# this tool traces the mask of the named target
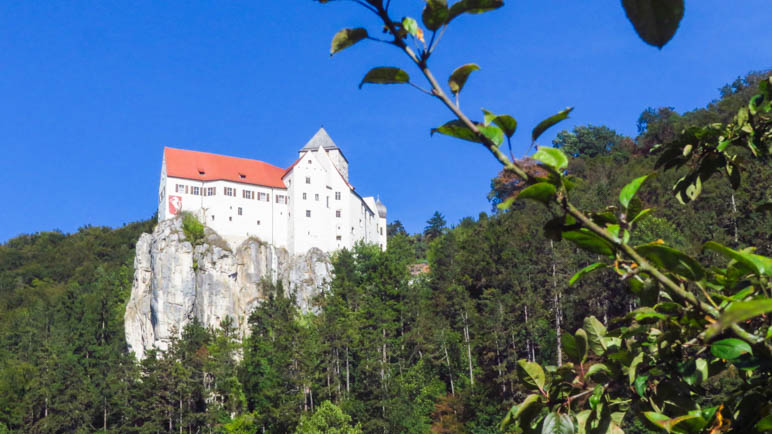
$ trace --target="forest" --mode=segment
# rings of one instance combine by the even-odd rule
[[[491,183],[491,211],[448,225],[440,211],[429,217],[424,232],[409,235],[399,221],[390,222],[388,250],[362,245],[333,255],[334,278],[316,300],[311,313],[299,310],[291,289],[264,282],[265,301],[249,317],[251,334],[243,340],[227,320],[214,330],[194,321],[185,327],[166,352],[152,351],[140,362],[127,352],[122,318],[131,287],[134,244],[141,233],[153,231],[154,218],[113,229],[87,226],[70,235],[56,231],[17,236],[0,246],[0,432],[155,432],[286,433],[431,432],[435,433],[568,432],[588,414],[548,411],[552,397],[530,427],[523,415],[535,387],[547,390],[535,366],[544,365],[550,376],[576,359],[579,331],[591,317],[606,328],[634,315],[637,322],[668,321],[661,311],[643,309],[664,296],[644,289],[632,292],[616,272],[601,269],[572,279],[577,270],[597,262],[603,253],[591,252],[549,232],[551,217],[539,201],[509,200],[527,190],[504,169]],[[683,205],[672,189],[692,168],[686,165],[668,170],[656,167],[664,151],[658,145],[676,142],[688,128],[730,123],[771,74],[767,71],[750,73],[721,88],[718,97],[704,107],[681,114],[667,107],[645,109],[640,116],[637,137],[626,137],[604,125],[587,125],[560,132],[552,145],[571,157],[565,171],[575,183],[570,199],[582,209],[603,209],[632,179],[652,174],[636,195],[640,208],[652,209],[638,221],[630,245],[656,240],[698,259],[706,267],[724,267],[725,259],[702,247],[709,240],[739,251],[751,245],[759,257],[772,255],[772,171],[767,158],[744,158],[742,183],[735,186],[718,176],[704,182],[699,198]],[[684,361],[667,361],[695,398],[689,403],[702,411],[700,426],[641,416],[668,382],[653,360],[647,377],[628,387],[603,391],[575,401],[590,406],[603,425],[602,405],[628,408],[607,425],[587,428],[586,432],[670,432],[740,432],[765,431],[758,418],[770,412],[769,364],[745,354],[740,362],[693,382]],[[596,373],[613,365],[596,352],[589,363]],[[751,405],[756,418],[749,422],[733,406]],[[565,416],[572,425],[569,431],[544,428],[550,423],[559,425]],[[681,321],[696,328],[692,313],[683,312]],[[761,380],[762,391],[747,392]],[[710,363],[737,357],[723,355]],[[576,365],[587,366],[586,355]],[[686,351],[680,358],[698,357]],[[545,170],[533,162],[532,171]]]

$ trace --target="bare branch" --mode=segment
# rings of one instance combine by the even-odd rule
[[[412,82],[408,82],[409,86],[410,85],[416,89],[430,96],[434,96],[431,92],[417,85]]]

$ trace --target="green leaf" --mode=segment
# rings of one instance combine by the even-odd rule
[[[542,427],[541,434],[575,434],[575,428],[571,419],[567,414],[551,412],[545,418]]]
[[[582,228],[575,231],[567,231],[562,234],[563,238],[570,241],[579,247],[590,252],[611,257],[614,255],[614,247],[607,241],[586,229],[587,228]]]
[[[539,364],[522,359],[517,361],[517,370],[518,376],[522,382],[529,386],[543,390],[546,380],[545,374],[542,368]]]
[[[512,407],[500,424],[501,431],[504,431],[507,427],[511,425],[516,421],[522,421],[524,425],[530,423],[530,418],[540,410],[542,403],[540,394],[530,394],[519,404]]]
[[[497,9],[504,5],[503,0],[461,0],[451,6],[449,14],[448,23],[462,13],[466,13],[477,14]]]
[[[370,70],[362,80],[359,86],[360,90],[364,83],[387,84],[394,84],[409,83],[409,76],[407,72],[395,67],[377,67]]]
[[[496,146],[500,146],[503,142],[504,138],[503,131],[496,126],[492,125],[477,125],[480,132],[493,142]]]
[[[755,425],[753,426],[755,427],[757,431],[762,432],[769,431],[767,430],[772,430],[772,414],[768,414],[763,418]]]
[[[580,354],[578,345],[574,336],[567,332],[564,332],[561,336],[561,346],[563,351],[571,362],[578,364],[582,362],[582,355]]]
[[[578,353],[580,357],[580,364],[586,361],[588,353],[588,338],[587,333],[584,329],[580,328],[575,332],[575,340],[577,348]]]
[[[638,365],[642,362],[644,357],[644,353],[638,353],[632,361],[628,369],[629,384],[632,385],[634,382],[636,375],[636,370]]]
[[[339,31],[334,37],[331,44],[330,55],[331,56],[340,51],[368,37],[367,29],[361,28],[347,28]]]
[[[532,142],[535,142],[538,137],[546,131],[550,127],[567,118],[574,107],[567,107],[567,108],[548,118],[542,121],[533,129],[532,134]]]
[[[469,128],[462,122],[458,120],[452,120],[437,128],[431,129],[431,136],[435,133],[439,133],[464,140],[480,143],[480,140],[477,134]]]
[[[692,421],[698,419],[703,419],[699,416],[693,415],[684,415],[672,419],[663,414],[654,412],[645,412],[643,413],[646,418],[657,426],[664,429],[669,433],[679,433],[696,432],[698,431],[693,431],[686,427],[676,427],[680,424],[687,424]]]
[[[711,346],[711,353],[716,357],[727,360],[733,360],[738,358],[744,354],[752,354],[752,350],[749,344],[746,342],[736,338],[728,338],[713,343]]]
[[[620,202],[624,208],[628,208],[630,201],[635,195],[642,184],[650,175],[646,175],[637,178],[632,181],[623,187],[620,193],[619,198]]]
[[[504,114],[496,117],[493,122],[502,129],[507,137],[511,138],[515,132],[517,128],[517,122],[512,116]]]
[[[745,265],[757,275],[763,275],[772,276],[772,258],[771,258],[742,251],[737,251],[710,240],[703,245],[703,249],[712,250]]]
[[[604,390],[604,387],[599,384],[595,386],[592,394],[589,399],[590,406],[594,411],[596,408],[601,401]]]
[[[636,392],[639,396],[643,397],[646,390],[647,386],[648,375],[642,375],[635,378],[634,385]]]
[[[653,210],[649,208],[640,211],[630,220],[629,221],[630,224],[633,224],[647,215]]]
[[[603,339],[606,334],[606,328],[598,319],[593,316],[584,318],[583,329],[587,332],[589,344],[589,348],[597,355],[603,355],[607,348]]]
[[[647,43],[661,49],[674,35],[677,30],[684,13],[684,4],[683,0],[623,0],[622,3],[628,18],[633,25],[639,36]]]
[[[506,200],[498,204],[497,207],[500,210],[505,211],[509,209],[514,202],[516,198],[515,196],[509,196]]]
[[[686,384],[692,386],[700,384],[708,378],[708,367],[707,363],[704,359],[698,358],[697,359],[691,358],[678,365],[678,373]]]
[[[607,267],[607,264],[600,262],[598,262],[587,266],[583,268],[573,275],[568,282],[569,286],[573,285],[574,283],[587,274],[597,269]]]
[[[705,275],[704,270],[698,262],[689,256],[675,249],[658,244],[646,244],[635,248],[636,251],[657,266],[665,269],[671,272],[693,281],[701,280]]]
[[[650,307],[645,306],[637,309],[632,312],[631,313],[635,320],[639,322],[648,318],[667,319],[669,316],[658,312]]]
[[[592,365],[587,371],[585,375],[588,377],[592,377],[595,375],[603,373],[608,376],[611,376],[611,371],[608,366],[602,363],[596,363]]]
[[[518,199],[531,199],[546,204],[556,195],[556,188],[553,184],[546,182],[540,182],[529,186],[522,190],[517,196]]]
[[[410,35],[415,37],[418,33],[419,28],[416,20],[410,17],[405,17],[402,21],[402,26],[404,30],[408,32]]]
[[[563,152],[556,148],[541,147],[539,146],[537,152],[532,157],[532,158],[545,164],[559,171],[565,169],[568,165],[568,158]]]
[[[706,338],[708,339],[718,333],[735,324],[772,311],[772,298],[761,298],[749,301],[738,301],[731,303],[729,307],[722,313],[717,322],[712,325],[706,332]]]
[[[422,20],[425,27],[434,32],[447,23],[449,18],[449,10],[447,6],[447,0],[427,0],[422,15]]]
[[[586,425],[589,418],[593,411],[588,409],[582,411],[575,414],[577,421],[578,434],[584,434],[589,432]]]
[[[700,379],[698,383],[704,382],[709,376],[708,364],[707,361],[699,357],[695,362],[696,368],[700,375]]]
[[[515,414],[516,420],[520,421],[522,426],[529,426],[534,418],[538,416],[544,404],[542,400],[542,395],[538,394],[531,394],[520,404]]]
[[[517,127],[517,122],[512,116],[508,115],[496,115],[484,109],[483,108],[484,117],[484,121],[486,125],[490,124],[491,122],[501,128],[505,135],[510,139],[515,132]]]
[[[457,94],[461,91],[465,84],[469,76],[472,72],[480,69],[479,65],[473,64],[467,64],[459,67],[455,69],[449,78],[448,83],[451,90],[453,94]]]
[[[685,204],[698,198],[702,191],[702,178],[696,174],[694,175],[688,175],[681,178],[677,181],[673,188],[676,198],[681,204]]]

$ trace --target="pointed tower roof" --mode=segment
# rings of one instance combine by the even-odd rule
[[[316,133],[306,144],[300,151],[312,151],[317,149],[321,146],[325,150],[339,149],[323,127],[316,132]]]
[[[376,207],[379,217],[384,218],[386,218],[387,214],[387,209],[385,205],[381,202],[379,196],[376,201]]]

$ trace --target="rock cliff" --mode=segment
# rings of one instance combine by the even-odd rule
[[[301,309],[309,310],[311,301],[330,277],[332,269],[328,255],[317,249],[312,249],[304,255],[292,256],[284,248],[276,248],[252,237],[233,249],[213,231],[206,229],[204,242],[195,246],[185,239],[180,218],[160,222],[151,234],[142,234],[136,246],[135,271],[132,292],[124,315],[127,344],[140,360],[147,350],[153,348],[166,349],[173,332],[178,332],[195,317],[206,326],[217,327],[224,318],[231,317],[243,337],[248,333],[248,318],[251,312],[265,297],[263,286],[266,281],[281,282],[286,291],[295,293]]]

